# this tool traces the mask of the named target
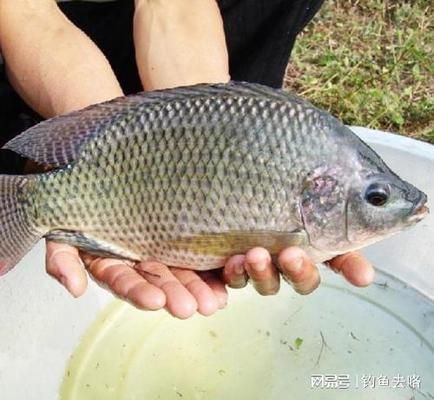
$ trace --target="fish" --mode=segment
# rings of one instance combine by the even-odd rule
[[[223,84],[203,84],[135,94],[118,98],[46,120],[30,128],[11,140],[2,147],[50,168],[47,172],[25,175],[0,175],[0,270],[4,273],[10,269],[42,238],[71,245],[94,255],[137,261],[153,260],[172,266],[202,270],[221,268],[231,255],[244,253],[252,247],[263,246],[274,256],[288,246],[300,246],[317,263],[365,246],[417,223],[429,213],[426,195],[391,171],[380,156],[335,117],[287,91],[245,82],[231,82]]]

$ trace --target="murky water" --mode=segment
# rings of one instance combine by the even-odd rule
[[[315,294],[305,297],[296,295],[287,287],[276,297],[266,298],[255,295],[249,290],[233,292],[229,307],[211,318],[197,317],[187,321],[175,320],[163,312],[153,313],[140,312],[120,301],[116,301],[103,311],[85,335],[69,362],[61,389],[61,400],[103,399],[108,400],[218,400],[304,400],[353,399],[386,400],[434,399],[434,303],[400,282],[386,275],[380,275],[376,284],[366,289],[352,288],[332,273],[325,273],[325,282]]]

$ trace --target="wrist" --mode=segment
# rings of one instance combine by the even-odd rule
[[[208,83],[225,82],[229,80],[228,59],[222,19],[219,8],[214,0],[186,0],[182,1],[164,0],[137,0],[134,18],[134,36],[136,51],[136,59],[142,83],[145,90],[150,90],[208,82]]]

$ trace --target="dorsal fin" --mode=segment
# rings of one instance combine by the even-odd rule
[[[11,150],[34,161],[54,167],[64,166],[74,161],[85,143],[89,140],[105,132],[110,125],[117,120],[123,118],[139,106],[148,106],[152,104],[163,104],[172,100],[178,100],[188,98],[192,99],[207,96],[235,96],[262,97],[279,101],[290,101],[300,104],[307,104],[300,99],[282,90],[272,89],[262,85],[242,82],[231,82],[226,84],[202,84],[149,92],[144,92],[124,97],[120,97],[103,103],[92,105],[84,109],[50,119],[42,122],[30,128],[8,142],[3,148]]]
[[[84,109],[49,119],[42,122],[28,129],[4,145],[3,149],[11,150],[34,161],[54,167],[58,167],[66,165],[74,161],[82,145],[91,137],[106,129],[114,120],[115,116],[122,116],[122,111],[127,109],[129,105],[134,106],[138,100],[138,96],[130,96],[117,98],[108,102],[92,105]]]

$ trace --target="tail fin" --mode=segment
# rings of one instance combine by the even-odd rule
[[[42,234],[29,225],[29,219],[26,213],[26,205],[22,198],[23,190],[30,180],[27,176],[5,175],[0,175],[0,275],[2,275],[15,266],[42,236]]]

